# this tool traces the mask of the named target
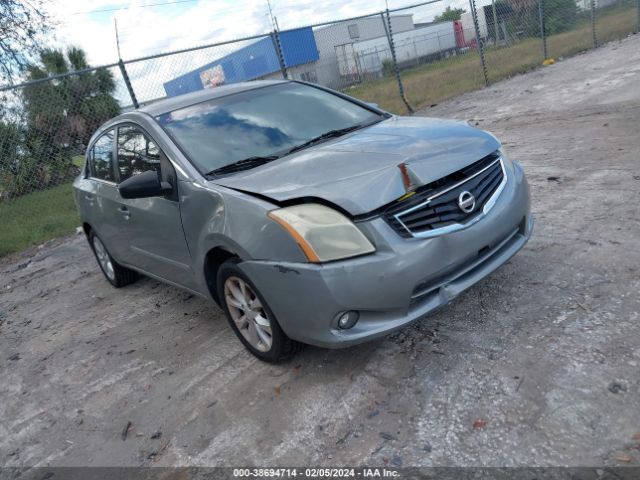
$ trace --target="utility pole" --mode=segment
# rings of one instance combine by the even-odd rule
[[[274,16],[270,0],[266,0],[267,3],[270,20],[271,20],[272,28],[277,31],[277,22]]]
[[[117,49],[118,59],[121,59],[120,47],[119,38],[118,28],[117,24],[117,20],[114,16],[114,25],[115,31],[116,45]]]
[[[116,39],[116,43],[118,56],[118,65],[124,82],[131,99],[133,107],[137,110],[139,107],[139,103],[136,96],[126,68],[121,56],[119,38],[117,23],[117,19],[114,17],[114,23]]]
[[[277,55],[283,78],[286,79],[288,78],[288,71],[287,73],[286,63],[280,37],[279,27],[277,22],[277,18],[273,14],[270,0],[266,0],[268,8],[269,16],[271,20],[272,28],[273,29],[271,35],[275,51]]]

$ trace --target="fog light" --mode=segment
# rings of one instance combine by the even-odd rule
[[[338,326],[342,329],[348,329],[353,327],[357,322],[359,318],[358,312],[354,311],[343,312],[339,317],[338,322]]]

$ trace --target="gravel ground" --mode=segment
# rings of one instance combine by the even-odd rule
[[[635,36],[439,105],[419,114],[469,119],[502,138],[512,157],[524,163],[532,190],[536,229],[528,246],[502,268],[438,312],[385,339],[339,352],[309,348],[290,362],[275,367],[256,360],[237,342],[217,306],[147,278],[123,290],[112,289],[102,277],[83,236],[70,236],[0,262],[0,463],[6,466],[62,465],[245,465],[516,466],[579,466],[638,465],[640,461],[640,250],[639,246],[640,162],[640,36]]]

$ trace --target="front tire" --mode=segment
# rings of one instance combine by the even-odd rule
[[[290,339],[282,330],[266,302],[255,286],[237,265],[238,259],[233,259],[227,261],[220,266],[217,280],[218,297],[231,327],[240,340],[251,353],[260,359],[269,362],[280,362],[291,357],[301,349],[303,345]]]
[[[116,288],[120,288],[135,282],[138,278],[138,273],[120,265],[113,259],[100,239],[93,231],[89,231],[89,242],[101,270],[108,281]]]

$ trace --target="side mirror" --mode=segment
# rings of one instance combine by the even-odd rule
[[[379,105],[377,103],[371,102],[365,102],[367,105],[376,109],[379,109]]]
[[[129,178],[118,185],[118,189],[121,196],[126,199],[145,198],[159,196],[164,196],[172,192],[173,188],[168,182],[162,182],[160,178],[159,173],[153,170],[149,170]]]

